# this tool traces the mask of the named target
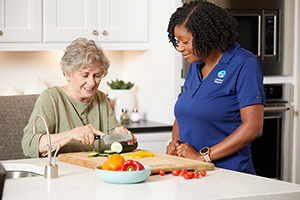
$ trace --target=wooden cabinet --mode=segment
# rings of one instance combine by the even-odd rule
[[[0,0],[0,44],[0,51],[19,50],[49,50],[64,49],[70,42],[79,37],[89,38],[94,40],[102,46],[104,50],[144,50],[148,49],[148,0],[21,0]]]
[[[78,37],[84,37],[92,39],[101,43],[104,42],[146,42],[148,39],[148,0],[53,0],[49,1],[44,1],[45,5],[44,13],[44,42],[69,42]]]
[[[14,43],[21,42],[42,42],[42,0],[0,0],[0,42],[10,42]]]

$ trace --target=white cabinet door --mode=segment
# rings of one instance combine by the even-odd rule
[[[42,0],[0,0],[0,42],[42,42]]]
[[[138,149],[148,150],[151,151],[162,153],[166,153],[166,148],[169,143],[172,139],[172,133],[171,131],[169,132],[162,132],[144,133],[140,133],[134,134],[137,139],[138,143]]]
[[[99,0],[98,10],[99,18],[98,24],[99,32],[99,42],[144,42],[148,41],[148,0]]]
[[[78,37],[84,37],[92,39],[101,43],[104,42],[116,43],[121,42],[146,42],[148,39],[148,0],[44,0],[44,42],[69,42]]]
[[[97,0],[44,0],[44,42],[70,42],[79,37],[83,37],[92,39],[96,40],[98,36],[93,34],[93,30],[96,30],[97,26]]]

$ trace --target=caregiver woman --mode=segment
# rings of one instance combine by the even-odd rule
[[[193,1],[182,6],[171,16],[168,28],[169,40],[177,50],[191,64],[185,80],[183,92],[179,95],[174,110],[176,118],[173,127],[172,140],[167,148],[167,154],[175,155],[207,162],[212,162],[218,167],[254,174],[255,172],[251,156],[250,143],[262,135],[265,99],[263,83],[263,75],[260,63],[252,53],[240,47],[236,40],[238,34],[236,29],[237,21],[224,10],[211,3],[200,1]]]
[[[90,151],[94,148],[105,148],[104,144],[101,140],[95,140],[95,135],[102,135],[123,132],[129,134],[133,139],[126,142],[132,144],[137,141],[130,131],[123,127],[120,127],[108,102],[105,94],[98,90],[101,80],[108,72],[109,62],[100,48],[96,45],[94,41],[82,38],[78,38],[71,43],[66,49],[64,55],[61,60],[61,65],[62,71],[67,81],[66,86],[56,86],[48,89],[41,93],[37,100],[28,123],[24,130],[24,134],[22,140],[22,147],[25,155],[31,157],[42,157],[47,155],[47,138],[45,126],[40,118],[37,119],[36,128],[37,132],[34,136],[32,132],[34,118],[39,114],[45,117],[49,129],[53,152],[59,143],[61,147],[59,153],[85,151]]]

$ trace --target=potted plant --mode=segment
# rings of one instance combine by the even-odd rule
[[[111,103],[113,107],[117,120],[120,120],[120,116],[122,115],[122,109],[125,108],[127,109],[128,113],[129,113],[133,110],[134,106],[134,98],[132,93],[130,89],[134,86],[134,83],[130,82],[131,81],[126,82],[122,80],[116,79],[115,81],[111,80],[111,82],[107,82],[108,85],[110,86],[111,90],[109,94],[109,98],[111,99]]]
[[[126,81],[116,79],[116,81],[107,82],[107,83],[110,87],[112,89],[120,89],[124,90],[128,89],[127,90],[131,89],[134,85],[134,83],[129,82],[131,81],[127,82],[124,82]]]

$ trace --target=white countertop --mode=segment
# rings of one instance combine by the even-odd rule
[[[153,175],[147,178],[144,182],[135,184],[111,184],[103,182],[96,174],[95,170],[62,162],[58,161],[58,167],[59,178],[55,179],[45,179],[43,176],[17,179],[7,179],[5,182],[2,200],[37,199],[59,200],[72,199],[95,199],[124,200],[128,199],[132,200],[153,199],[171,199],[175,200],[190,199],[221,199],[246,200],[253,199],[257,200],[261,199],[284,200],[300,200],[300,185],[261,177],[222,169],[217,169],[213,171],[207,171],[207,175],[198,179],[194,179],[186,180],[182,177],[176,177],[170,174],[166,174],[165,176]],[[17,169],[18,164],[25,164],[26,168],[34,166],[32,169],[39,173],[44,169],[47,159],[25,159],[23,160],[0,161],[6,169],[11,168]]]

